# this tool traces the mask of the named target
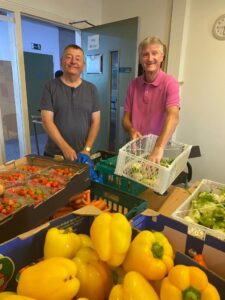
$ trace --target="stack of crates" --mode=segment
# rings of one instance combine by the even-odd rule
[[[118,212],[123,214],[128,218],[126,219],[130,219],[139,214],[147,208],[147,201],[144,200],[132,195],[127,193],[128,192],[120,191],[115,188],[105,184],[92,181],[91,186],[91,199],[94,200],[101,199],[105,201],[107,205],[111,212]]]

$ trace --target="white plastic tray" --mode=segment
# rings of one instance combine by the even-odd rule
[[[126,177],[147,187],[152,189],[158,193],[163,194],[180,173],[185,169],[190,152],[192,146],[178,142],[174,141],[170,141],[167,145],[164,151],[164,158],[169,159],[174,159],[172,163],[167,167],[162,166],[158,164],[152,162],[147,158],[153,149],[155,144],[158,137],[154,135],[147,135],[139,139],[133,140],[128,143],[119,150],[119,154],[117,159],[117,163],[115,171],[115,174]]]
[[[172,215],[172,217],[183,223],[184,223],[189,226],[189,231],[191,231],[192,235],[194,235],[204,239],[205,235],[208,234],[216,237],[225,241],[225,233],[204,226],[193,222],[190,222],[187,220],[183,218],[188,215],[192,208],[191,207],[192,200],[198,197],[199,193],[204,192],[208,192],[208,193],[212,192],[216,194],[220,195],[222,189],[225,189],[225,184],[220,183],[205,179],[203,179],[195,190],[176,210]],[[224,207],[220,204],[218,204],[218,207]]]

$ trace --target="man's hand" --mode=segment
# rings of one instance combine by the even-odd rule
[[[76,152],[73,148],[69,146],[66,146],[62,149],[61,149],[63,153],[65,159],[73,161],[77,159],[77,155]]]
[[[134,139],[141,138],[142,136],[140,132],[133,128],[132,128],[129,133],[130,134],[130,138],[133,140]]]
[[[164,148],[159,146],[155,146],[149,157],[149,160],[153,161],[152,162],[160,164],[160,162],[163,156],[164,150]]]

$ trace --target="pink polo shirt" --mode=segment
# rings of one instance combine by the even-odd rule
[[[177,80],[173,77],[160,70],[159,74],[153,82],[149,83],[146,82],[143,75],[135,78],[130,83],[128,87],[127,94],[124,106],[124,110],[131,113],[132,119],[132,126],[137,130],[143,135],[153,133],[151,134],[159,135],[163,127],[166,116],[166,108],[173,106],[180,106],[179,87]]]

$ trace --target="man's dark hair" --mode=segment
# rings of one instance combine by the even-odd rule
[[[55,73],[55,78],[58,78],[62,76],[63,75],[63,71],[61,70],[57,70]]]

